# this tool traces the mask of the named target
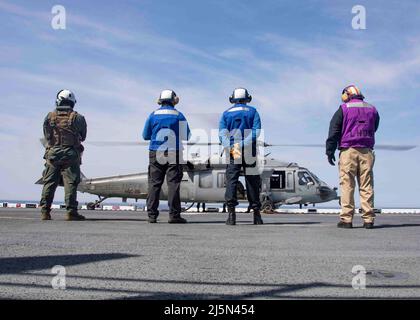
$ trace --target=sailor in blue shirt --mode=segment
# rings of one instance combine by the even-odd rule
[[[226,187],[225,198],[228,209],[228,218],[225,224],[232,225],[236,225],[236,217],[235,208],[238,204],[237,193],[241,168],[244,168],[245,175],[247,196],[250,206],[253,210],[254,214],[254,224],[263,224],[260,212],[261,205],[260,200],[260,194],[261,180],[260,175],[251,175],[246,172],[246,167],[255,167],[256,162],[249,164],[246,157],[251,154],[255,158],[257,146],[257,139],[260,133],[261,127],[261,120],[256,108],[247,105],[252,99],[252,97],[245,88],[236,88],[228,100],[234,105],[225,111],[222,116],[219,125],[219,139],[224,148],[230,152],[230,160],[226,170]]]
[[[179,101],[179,99],[174,91],[170,90],[163,90],[157,102],[162,106],[152,113],[146,121],[143,132],[143,140],[150,140],[149,153],[148,188],[147,208],[150,223],[156,223],[159,213],[158,209],[159,205],[159,198],[162,185],[166,175],[168,188],[169,223],[185,223],[187,222],[181,215],[180,186],[183,174],[183,168],[181,162],[183,146],[182,141],[188,140],[191,134],[187,121],[183,114],[174,107]]]

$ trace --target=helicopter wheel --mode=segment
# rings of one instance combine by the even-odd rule
[[[195,202],[191,202],[193,203],[187,208],[186,206],[185,209],[182,210],[182,212],[186,212],[187,211],[194,206]],[[187,203],[188,202],[184,203],[187,204]]]
[[[262,204],[262,212],[268,214],[270,214],[274,212],[274,203],[270,200],[264,200]]]
[[[95,210],[96,206],[96,204],[92,202],[91,202],[87,204],[87,209],[90,210]]]

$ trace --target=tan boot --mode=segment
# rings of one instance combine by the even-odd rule
[[[41,216],[41,220],[43,221],[52,220],[51,216],[49,212],[42,212]]]
[[[77,213],[67,213],[66,217],[66,221],[84,221],[85,219],[85,217],[84,216]]]

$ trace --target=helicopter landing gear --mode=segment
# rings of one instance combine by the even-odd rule
[[[96,202],[91,202],[87,204],[87,209],[90,210],[95,210],[99,205],[101,203],[105,200],[109,198],[107,197],[102,197],[98,196],[99,198],[99,200],[94,201]]]
[[[183,207],[181,211],[184,212],[188,211],[188,210],[194,206],[195,202],[191,202],[193,203],[188,207]],[[187,202],[184,204],[186,205],[189,203]]]
[[[274,208],[275,208],[273,201],[269,199],[267,199],[263,201],[262,206],[262,212],[268,214],[270,214],[274,212]]]
[[[96,206],[95,203],[91,202],[87,204],[87,209],[90,210],[95,210]]]

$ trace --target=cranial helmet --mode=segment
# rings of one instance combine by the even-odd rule
[[[77,102],[74,94],[72,91],[65,89],[58,91],[56,98],[56,105],[59,106],[66,102],[70,102],[71,106],[73,107],[76,103]]]
[[[173,90],[163,90],[161,93],[157,102],[160,106],[161,105],[166,102],[171,104],[174,105],[178,104],[179,102],[179,98]]]
[[[341,99],[342,97],[342,101],[346,103],[347,102],[353,98],[358,98],[362,100],[364,99],[364,97],[360,90],[357,86],[353,85],[349,85],[343,89]]]
[[[252,100],[252,96],[248,93],[247,89],[243,88],[236,88],[233,92],[231,96],[229,98],[230,103],[236,103],[240,102],[247,103],[251,101]]]

